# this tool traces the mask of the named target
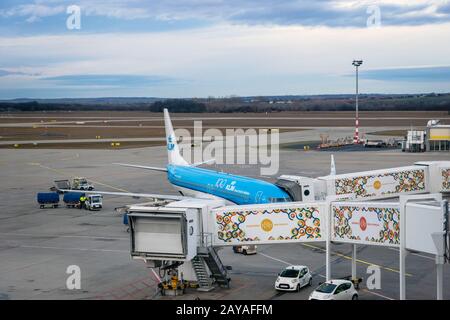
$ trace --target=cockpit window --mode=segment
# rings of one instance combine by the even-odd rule
[[[290,197],[293,201],[302,201],[302,189],[300,185],[294,181],[287,180],[283,179],[279,179],[276,183],[276,185],[286,192]]]
[[[288,198],[269,198],[269,201],[272,203],[289,202],[291,200]]]

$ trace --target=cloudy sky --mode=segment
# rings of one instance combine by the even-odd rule
[[[450,0],[337,0],[152,0],[70,0],[0,0],[0,99],[20,98],[103,97],[121,96],[196,97],[239,95],[323,94],[354,92],[354,70],[351,64],[353,59],[365,59],[360,71],[362,93],[399,93],[450,92]]]

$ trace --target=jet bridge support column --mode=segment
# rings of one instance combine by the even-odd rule
[[[405,268],[406,258],[407,252],[405,248],[401,246],[399,252],[399,264],[400,284],[400,300],[405,300],[406,298],[406,266]],[[403,233],[401,232],[401,234],[405,234]]]
[[[330,264],[331,264],[330,258],[331,246],[331,242],[329,238],[329,236],[326,242],[326,281],[332,280],[331,279],[331,268]]]
[[[437,300],[443,300],[443,281],[444,283],[443,276],[444,276],[443,271],[443,263],[442,261],[436,261],[437,283]],[[436,257],[437,259],[438,260],[438,257]]]
[[[332,224],[332,214],[331,205],[333,201],[337,199],[337,197],[335,196],[328,196],[326,200],[325,220],[326,232],[326,281],[330,281],[331,279],[331,244]]]
[[[356,268],[357,258],[356,259],[357,251],[357,246],[358,245],[354,244],[352,246],[352,276],[351,274],[352,280],[356,280],[357,278],[357,272]]]
[[[449,204],[447,200],[441,202],[442,210],[444,215],[443,220],[443,232],[439,232],[432,235],[434,243],[436,247],[438,253],[436,256],[437,292],[437,300],[443,300],[443,295],[444,277],[443,266],[448,258],[448,239],[447,241],[450,226],[449,223]]]

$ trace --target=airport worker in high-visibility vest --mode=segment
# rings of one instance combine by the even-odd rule
[[[85,196],[86,195],[81,195],[80,198],[80,207],[78,208],[83,209],[85,207],[85,203],[87,199]]]

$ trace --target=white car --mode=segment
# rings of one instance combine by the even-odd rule
[[[243,245],[241,246],[233,246],[233,252],[236,253],[240,253],[244,255],[250,255],[255,254],[257,253],[256,248],[257,250],[257,246],[255,245]]]
[[[275,283],[275,290],[294,291],[299,291],[303,287],[312,284],[312,276],[310,272],[308,267],[304,266],[289,266],[279,274],[277,279]]]
[[[309,300],[358,300],[358,294],[352,282],[348,280],[330,280],[320,285],[313,291],[309,297]]]

